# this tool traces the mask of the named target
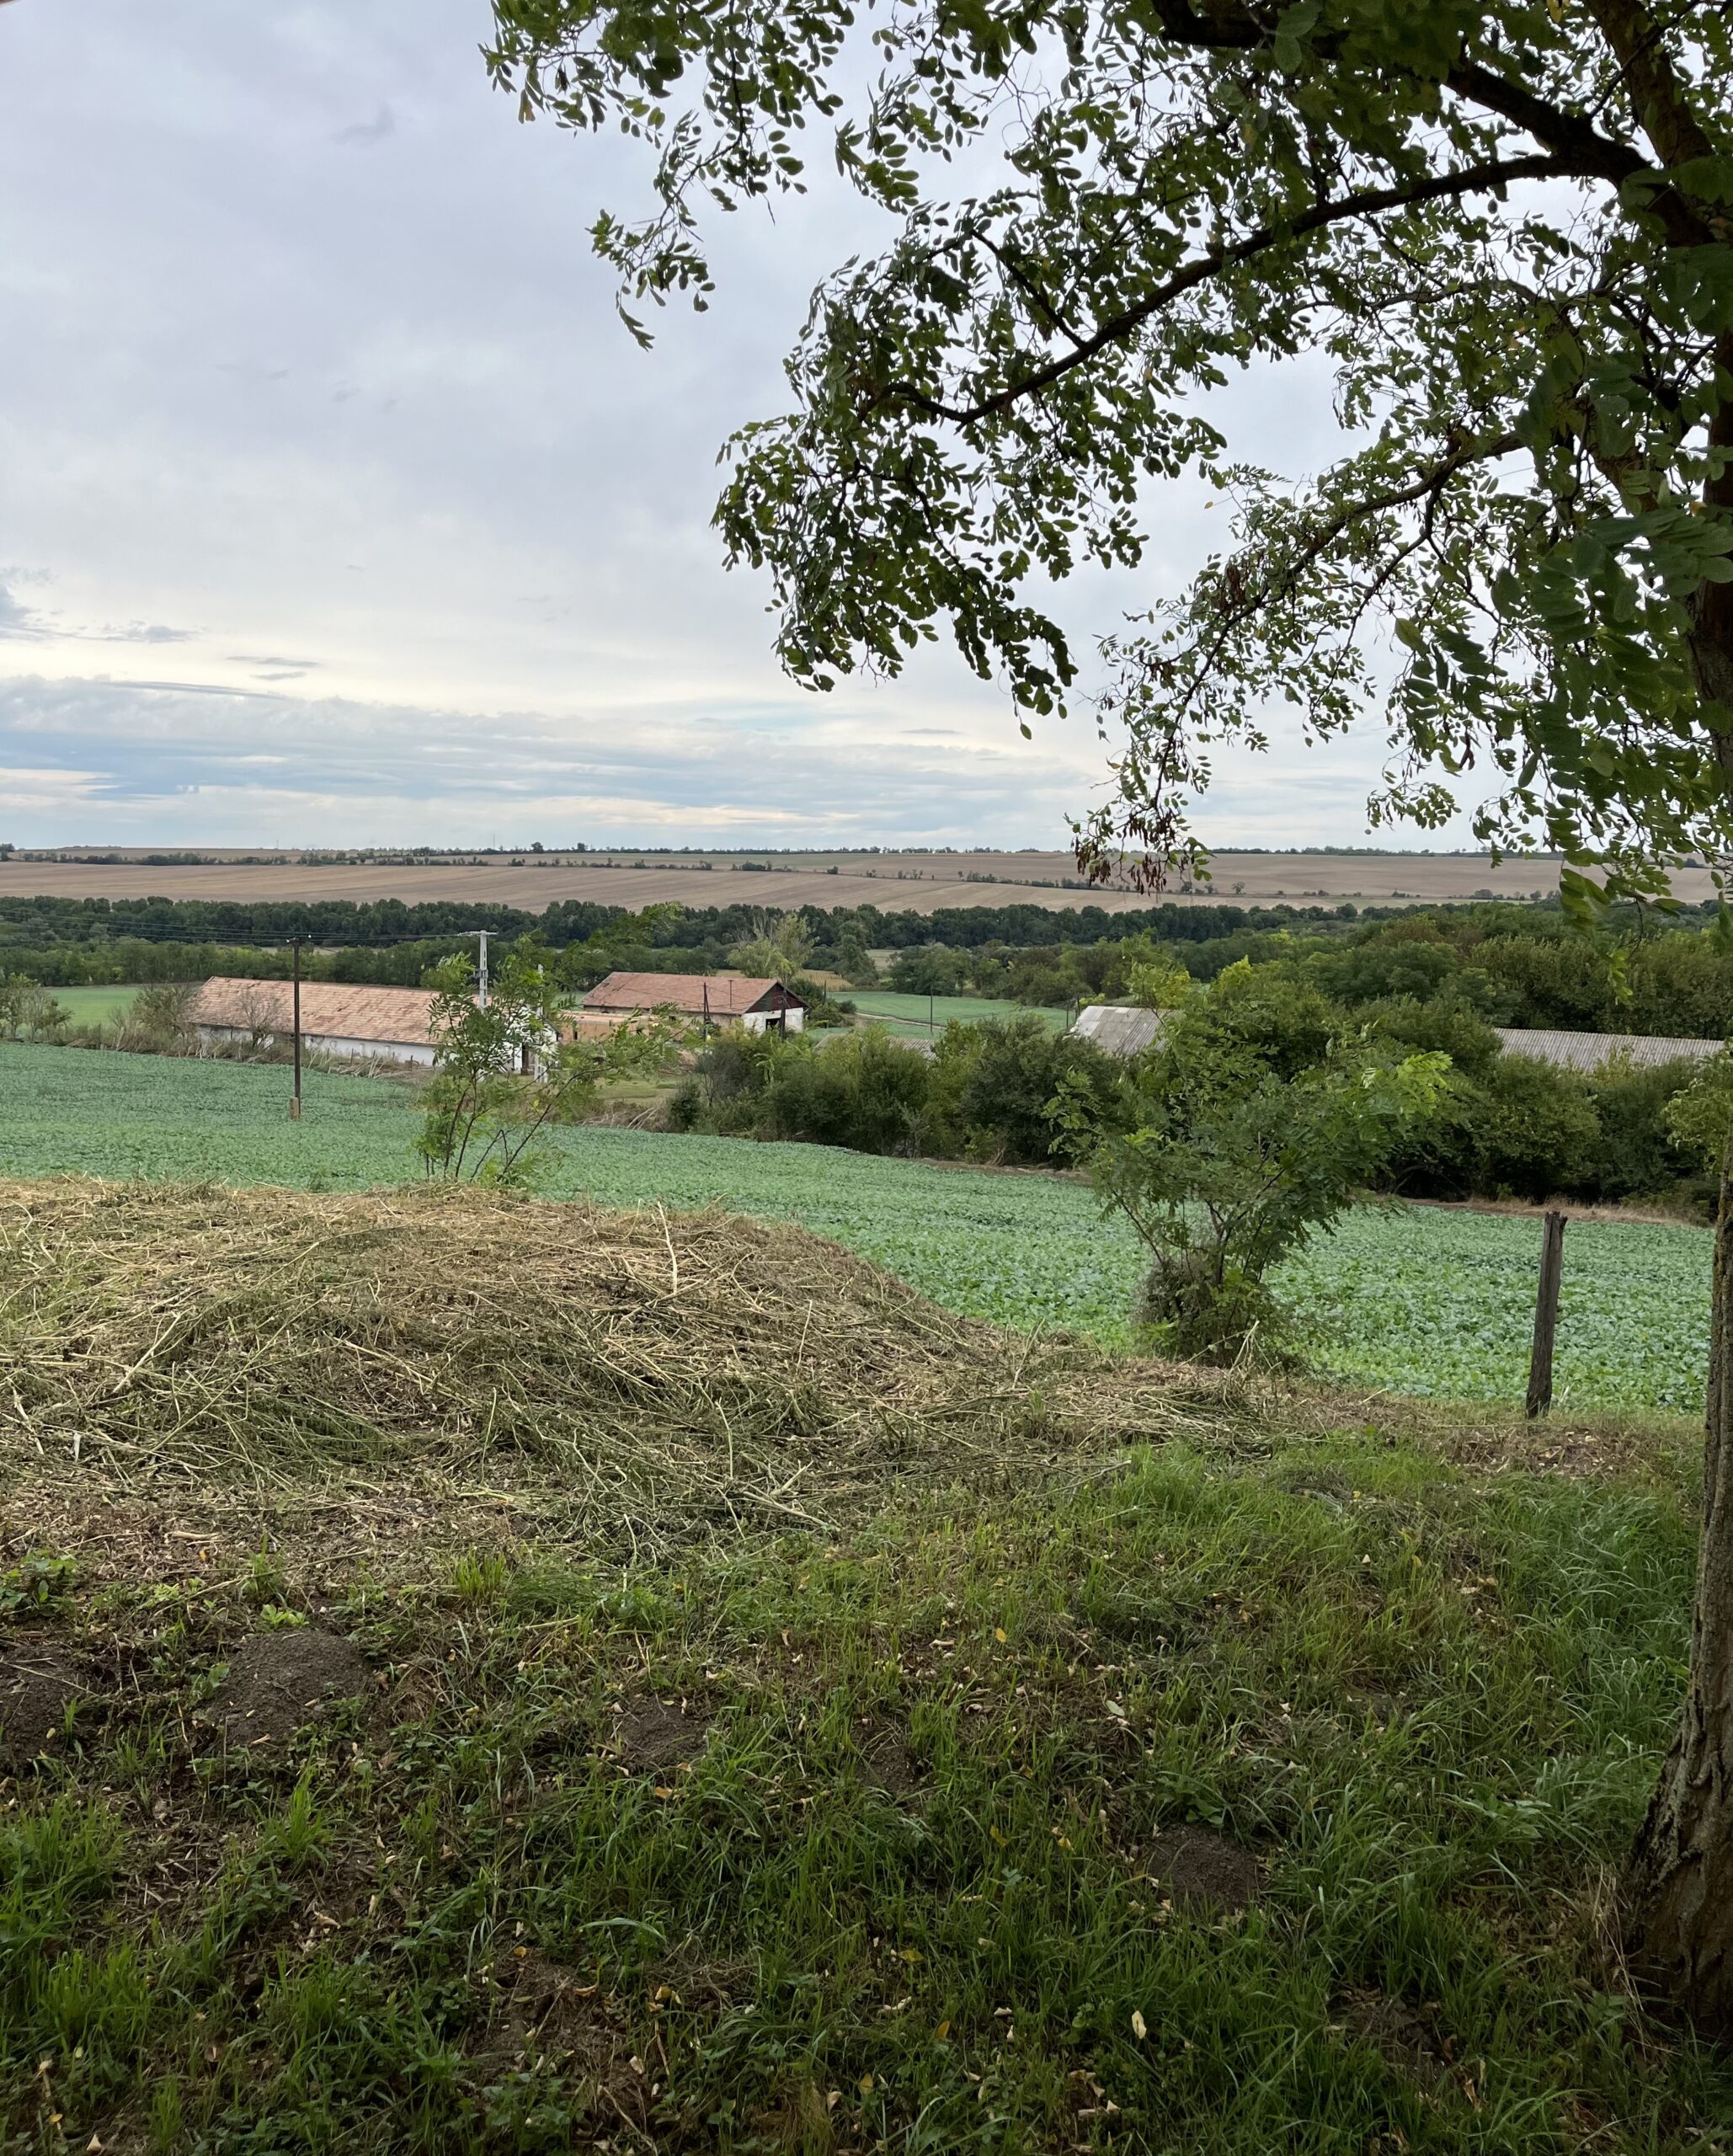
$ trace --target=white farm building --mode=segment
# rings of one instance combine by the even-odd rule
[[[740,1025],[749,1033],[797,1033],[804,1029],[807,1007],[804,1000],[778,979],[726,974],[712,976],[615,971],[587,993],[582,1008],[580,1030],[595,1030],[664,1008],[716,1025]]]
[[[435,994],[427,990],[303,981],[301,989],[301,1033],[304,1049],[332,1055],[374,1059],[432,1066],[435,1045],[429,1024]],[[293,987],[288,981],[216,977],[204,982],[189,1008],[188,1017],[202,1043],[261,1049],[277,1040],[289,1041],[293,1034]]]

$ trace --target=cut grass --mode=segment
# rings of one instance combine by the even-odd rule
[[[1469,1471],[1365,1403],[1291,1401],[1150,1366],[1096,1367],[1070,1404],[1014,1341],[948,1319],[790,1231],[615,1217],[493,1203],[247,1198],[215,1249],[221,1200],[69,1189],[9,1195],[29,1251],[10,1341],[59,1342],[67,1371],[26,1358],[36,1433],[13,1429],[5,1565],[48,1533],[79,1559],[78,1588],[0,1635],[0,1656],[62,1657],[84,1695],[41,1761],[14,1769],[0,1834],[0,2118],[16,2147],[184,2151],[896,2150],[1509,2153],[1711,2149],[1733,2121],[1733,2068],[1645,2018],[1610,1951],[1608,1881],[1637,1820],[1678,1693],[1693,1539],[1676,1438],[1634,1433],[1623,1479]],[[828,1456],[824,1527],[696,1507],[632,1564],[571,1489],[627,1425],[671,1482],[739,1475],[730,1437],[802,1367],[812,1395],[792,1460]],[[333,1471],[330,1425],[391,1437]],[[142,1451],[70,1441],[131,1420]],[[333,1343],[323,1375],[307,1363],[316,1314]]]

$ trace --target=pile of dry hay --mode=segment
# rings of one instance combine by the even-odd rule
[[[355,1196],[60,1182],[0,1186],[0,1461],[13,1540],[29,1513],[71,1534],[99,1508],[114,1526],[143,1507],[216,1524],[289,1518],[341,1540],[371,1518],[376,1543],[452,1525],[489,1502],[601,1552],[639,1556],[717,1528],[830,1527],[882,1503],[897,1486],[1012,1477],[1110,1458],[1129,1444],[1218,1428],[1224,1401],[1170,1369],[1114,1361],[1076,1342],[1042,1343],[945,1314],[892,1278],[803,1230],[723,1215],[612,1211],[432,1188]]]

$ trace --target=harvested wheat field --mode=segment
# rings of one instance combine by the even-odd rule
[[[1512,2156],[1718,2148],[1733,2119],[1733,2067],[1648,2014],[1618,1962],[1611,1886],[1675,1711],[1692,1582],[1691,1436],[1680,1424],[1600,1422],[1547,1429],[1160,1365],[957,1320],[838,1248],[792,1227],[421,1190],[347,1198],[61,1182],[0,1188],[0,2146],[157,2156],[739,2151],[1357,2156],[1373,2148]]]
[[[215,901],[327,900],[504,904],[537,911],[557,901],[578,899],[637,909],[671,902],[695,908],[745,904],[776,910],[873,905],[886,912],[941,913],[952,908],[1032,905],[1063,911],[1091,905],[1121,913],[1154,902],[1129,888],[1084,888],[1069,852],[666,854],[635,852],[321,860],[226,858],[215,850],[202,862],[153,865],[135,854],[82,860],[73,852],[0,861],[0,898],[45,895]],[[1485,896],[1524,900],[1557,890],[1557,858],[1489,860],[1482,855],[1317,851],[1298,853],[1217,853],[1209,885],[1160,894],[1181,902],[1334,905],[1344,901],[1460,903]],[[1707,872],[1685,871],[1676,880],[1677,895],[1693,901],[1713,894]]]

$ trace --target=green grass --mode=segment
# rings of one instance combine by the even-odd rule
[[[952,1022],[968,1022],[986,1020],[1007,1020],[1030,1014],[1039,1017],[1054,1031],[1064,1031],[1069,1013],[1058,1008],[1026,1006],[1003,1000],[959,995],[931,998],[931,1018],[937,1031]],[[929,1028],[929,1000],[926,996],[882,990],[848,990],[847,995],[861,1011],[897,1022],[890,1030],[926,1035]]]
[[[1606,1882],[1634,1833],[1674,1709],[1687,1639],[1693,1530],[1666,1488],[1502,1475],[1480,1486],[1418,1453],[1352,1439],[1287,1448],[1270,1432],[1266,1461],[1145,1454],[1107,1479],[993,1498],[910,1492],[849,1539],[735,1542],[656,1571],[595,1572],[535,1542],[435,1551],[413,1532],[390,1575],[333,1579],[316,1540],[237,1582],[171,1590],[95,1580],[55,1626],[104,1681],[0,1817],[0,2129],[18,2150],[115,2147],[179,2156],[340,2149],[349,2156],[540,2156],[578,2148],[1234,2156],[1562,2156],[1593,2147],[1641,2156],[1720,2148],[1733,2121],[1733,2066],[1643,2018],[1602,1952]],[[226,1747],[201,1715],[250,1635],[292,1640],[312,1579],[363,1657],[365,1699],[281,1743]],[[1188,1899],[1175,1880],[1205,1846],[1247,1871],[1255,1899]],[[687,1710],[653,1758],[630,1737],[660,1700]]]
[[[56,987],[49,991],[55,1001],[67,1011],[74,1022],[82,1026],[119,1019],[130,1007],[139,990],[135,984],[95,986]]]
[[[808,1146],[584,1128],[557,1134],[546,1187],[555,1196],[585,1192],[607,1203],[706,1206],[797,1220],[888,1267],[946,1307],[1017,1326],[1062,1326],[1118,1337],[1139,1269],[1130,1235],[1100,1218],[1086,1187],[1048,1177],[942,1170]],[[158,1180],[184,1177],[339,1190],[401,1181],[414,1173],[413,1095],[390,1083],[310,1072],[304,1122],[287,1120],[288,1074],[280,1069],[3,1045],[0,1047],[0,1174],[24,1177],[77,1172]],[[1320,1371],[1416,1392],[1512,1401],[1522,1393],[1540,1230],[1532,1219],[1397,1206],[1360,1210],[1288,1269],[1282,1285],[1300,1310],[1305,1352]],[[1568,1231],[1557,1384],[1564,1404],[1697,1412],[1705,1364],[1709,1236],[1692,1227],[1577,1222]]]

